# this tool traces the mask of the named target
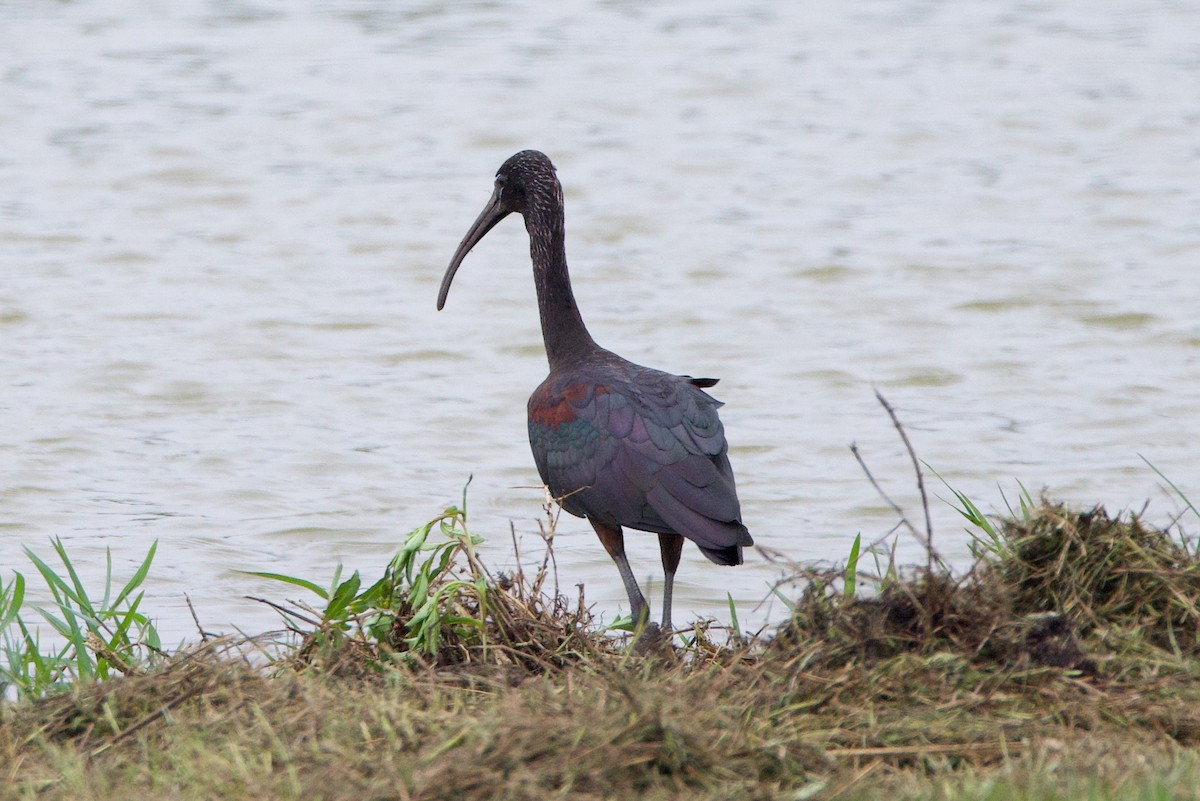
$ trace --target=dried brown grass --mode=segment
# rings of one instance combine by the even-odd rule
[[[1174,790],[1196,785],[1195,749],[1200,745],[1200,664],[1194,647],[1195,557],[1184,545],[1131,517],[1111,518],[1100,510],[1077,512],[1047,502],[1026,520],[1006,525],[1004,545],[957,579],[923,568],[883,586],[875,598],[849,598],[815,583],[798,601],[794,618],[770,641],[723,647],[703,639],[695,648],[638,656],[588,625],[582,604],[549,597],[536,577],[498,580],[489,592],[487,643],[448,643],[450,658],[357,671],[348,666],[361,657],[386,664],[379,654],[348,648],[339,669],[301,659],[272,671],[248,663],[227,643],[213,643],[177,658],[156,674],[130,677],[6,710],[0,746],[0,798],[378,798],[423,799],[666,798],[927,797],[932,786],[978,789],[978,798],[1028,798],[1019,787],[1040,787],[1052,798],[1105,765],[1102,783],[1087,791],[1099,798],[1123,798],[1171,775]]]

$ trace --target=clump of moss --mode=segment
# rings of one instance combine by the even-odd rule
[[[1196,655],[1200,646],[1200,559],[1184,540],[1144,524],[1136,515],[1112,518],[1100,507],[1074,512],[1060,504],[1043,501],[1039,508],[1027,510],[1023,518],[1001,521],[999,541],[981,552],[975,564],[961,577],[944,570],[915,570],[910,577],[885,580],[874,597],[849,596],[831,590],[836,584],[836,570],[810,581],[774,647],[814,641],[821,643],[821,659],[833,665],[864,658],[884,658],[903,653],[952,652],[1003,663],[1096,669],[1088,649],[1109,650],[1099,639],[1112,637],[1175,653]]]
[[[1147,525],[1136,515],[1110,517],[1102,507],[1073,512],[1061,504],[1044,502],[1034,515],[1003,522],[1004,550],[986,564],[983,579],[1003,586],[1011,594],[1014,613],[1060,613],[1072,621],[1084,635],[1109,631],[1135,632],[1157,647],[1195,655],[1200,645],[1200,559],[1186,541]]]

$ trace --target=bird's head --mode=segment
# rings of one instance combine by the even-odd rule
[[[535,150],[526,150],[517,153],[506,160],[496,173],[493,194],[466,234],[455,252],[442,281],[438,297],[437,307],[440,311],[444,306],[452,280],[460,264],[473,247],[497,224],[511,213],[518,213],[526,218],[527,225],[532,217],[546,216],[552,224],[556,213],[561,226],[562,191],[553,165],[547,155]]]

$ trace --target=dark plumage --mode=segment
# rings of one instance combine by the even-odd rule
[[[643,621],[649,610],[625,557],[622,527],[658,533],[665,576],[662,628],[670,632],[673,580],[684,538],[691,539],[712,562],[724,565],[741,565],[743,547],[754,543],[741,518],[723,427],[716,411],[722,404],[703,391],[717,380],[675,375],[636,365],[596,345],[583,323],[570,284],[566,261],[562,190],[550,160],[538,151],[527,150],[510,157],[497,172],[493,195],[460,244],[446,272],[439,292],[438,309],[442,308],[455,273],[468,252],[502,219],[512,212],[522,214],[528,232],[544,340],[551,373],[528,400],[528,429],[533,455],[543,481],[568,513],[588,518],[620,571],[635,621]]]

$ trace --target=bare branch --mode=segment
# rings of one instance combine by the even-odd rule
[[[940,559],[933,544],[933,531],[927,495],[919,460],[903,426],[900,422],[893,408],[876,388],[875,395],[877,399],[887,412],[903,442],[912,462],[916,475],[918,490],[921,498],[926,527],[926,546],[928,561],[928,571],[932,573],[935,562],[940,563]]]

